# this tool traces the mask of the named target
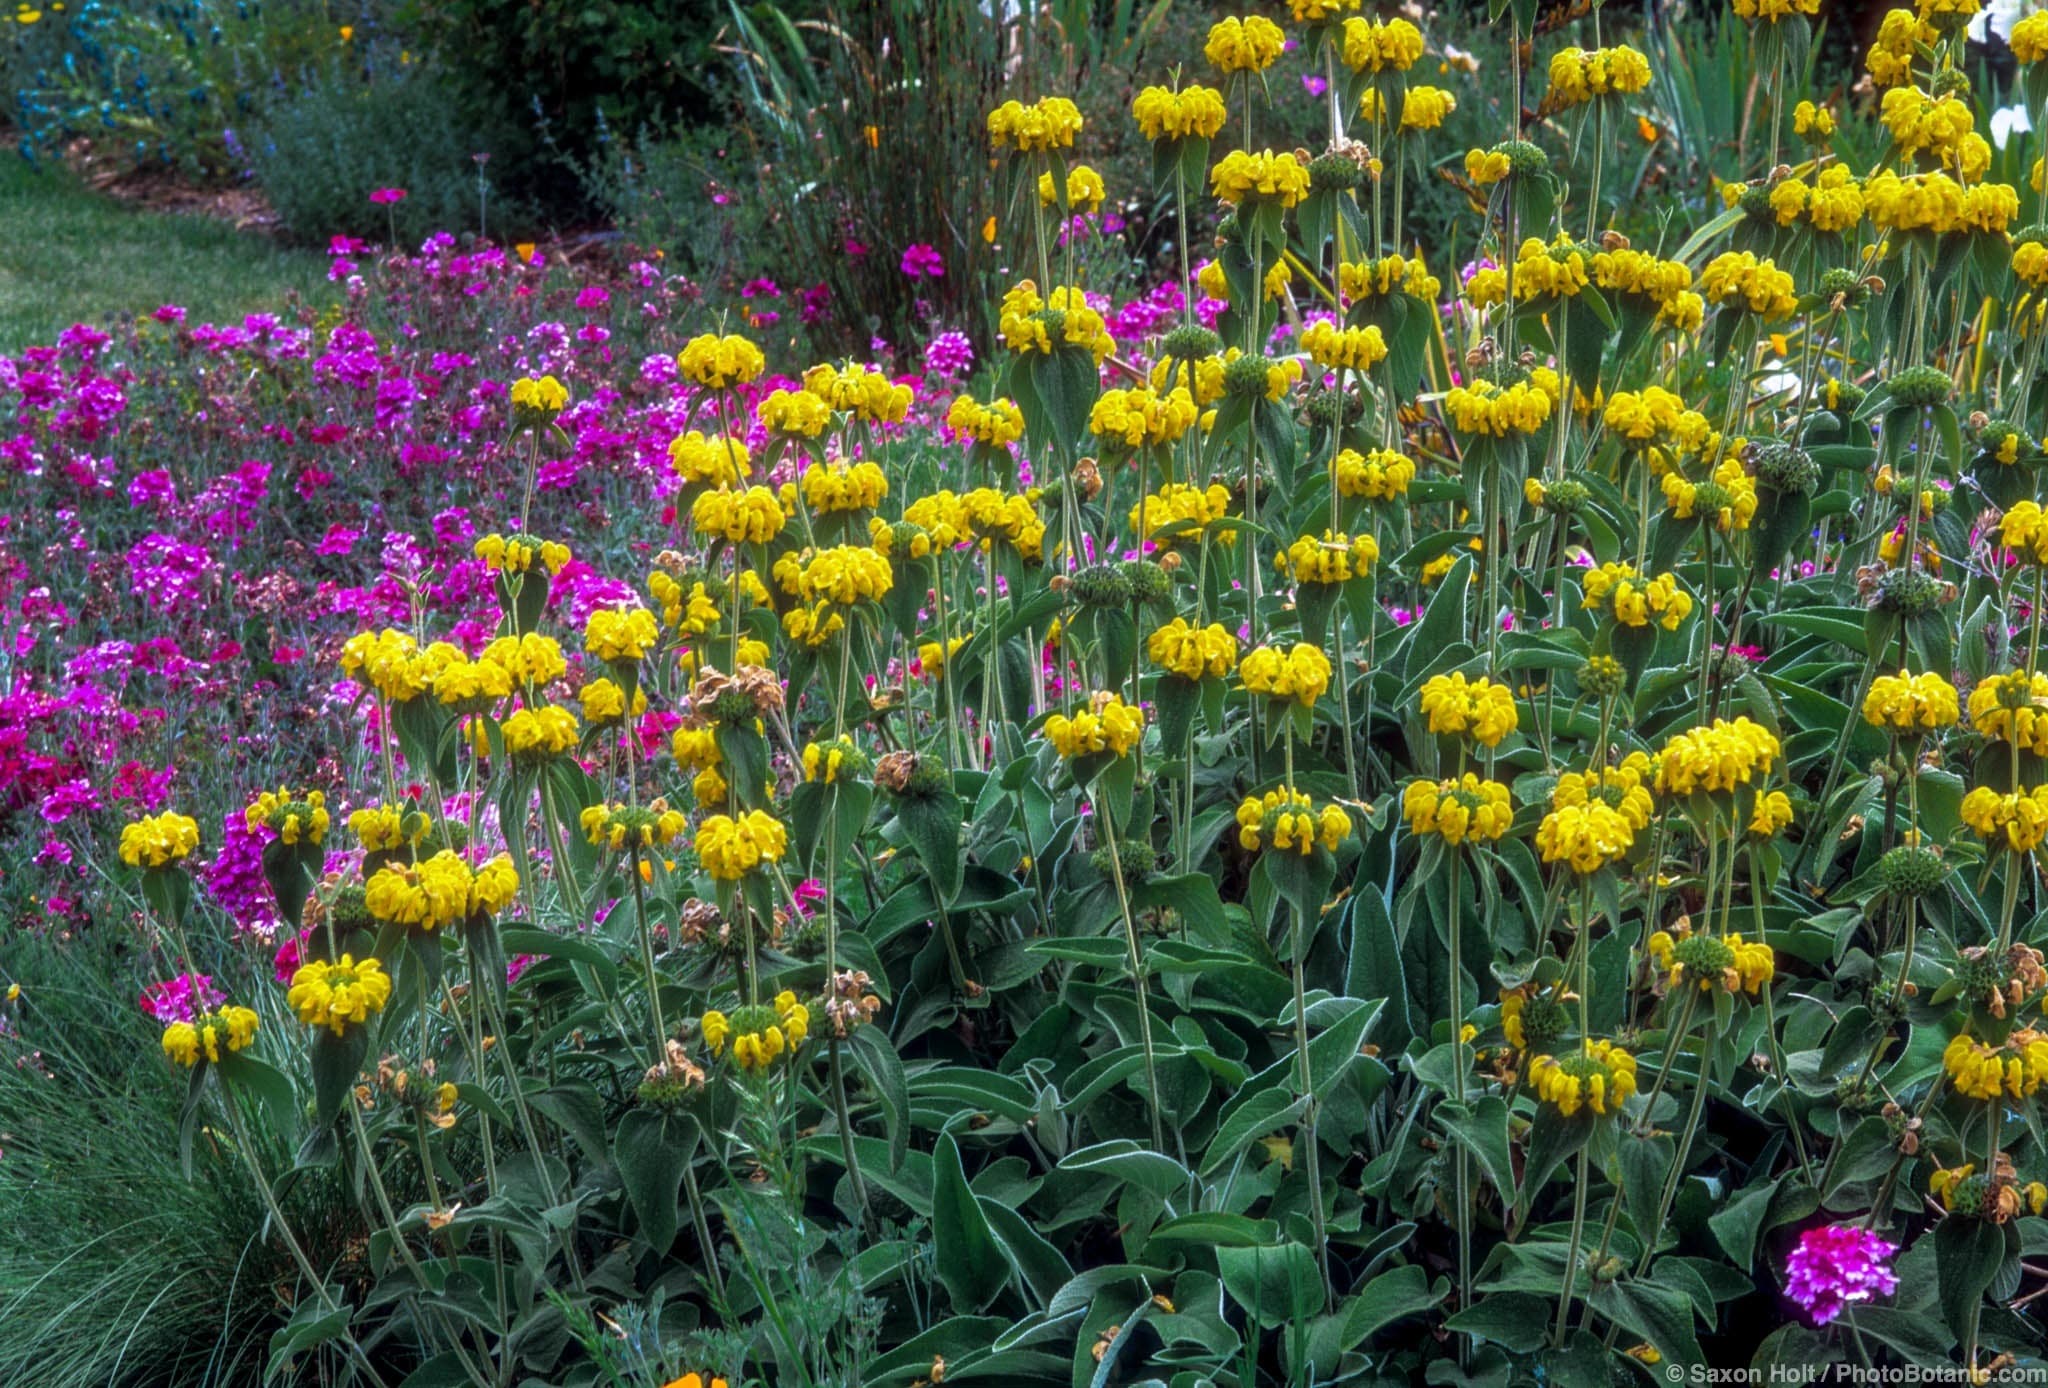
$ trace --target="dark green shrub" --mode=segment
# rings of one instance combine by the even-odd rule
[[[496,133],[465,114],[455,86],[436,62],[404,61],[379,53],[379,61],[330,65],[307,74],[297,90],[271,102],[251,151],[259,183],[293,237],[317,240],[339,232],[383,240],[395,229],[401,243],[413,243],[434,230],[511,233],[529,224],[530,216],[516,200],[500,195],[496,179],[502,167]],[[373,189],[404,188],[407,198],[389,208],[368,201]]]

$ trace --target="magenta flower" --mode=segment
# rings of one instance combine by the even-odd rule
[[[1786,1294],[1811,1316],[1816,1326],[1833,1322],[1848,1304],[1870,1301],[1875,1295],[1895,1292],[1899,1283],[1889,1264],[1899,1247],[1865,1230],[1851,1225],[1829,1225],[1807,1229],[1787,1261]]]
[[[407,192],[404,188],[388,187],[374,190],[369,194],[369,200],[373,205],[390,206],[403,201],[407,196]]]
[[[926,276],[933,278],[943,277],[944,269],[942,255],[932,246],[925,243],[914,243],[904,250],[900,264],[901,272],[911,278]]]
[[[182,974],[173,978],[148,985],[140,996],[139,1004],[143,1012],[163,1024],[191,1020],[200,1013],[212,1010],[226,1000],[226,995],[214,985],[211,976],[205,975]]]

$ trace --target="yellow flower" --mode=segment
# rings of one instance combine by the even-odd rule
[[[1509,789],[1503,784],[1468,772],[1458,779],[1435,782],[1420,780],[1409,783],[1403,794],[1403,813],[1412,832],[1418,835],[1436,834],[1448,845],[1457,846],[1468,839],[1482,842],[1497,841],[1510,831],[1514,815]]]
[[[1700,277],[1701,290],[1707,302],[1717,305],[1732,299],[1767,322],[1787,316],[1795,309],[1797,301],[1791,276],[1777,268],[1773,260],[1757,258],[1751,251],[1722,253],[1707,264]]]
[[[751,474],[751,455],[744,442],[721,435],[708,436],[693,429],[673,440],[669,449],[671,467],[679,478],[687,484],[707,484],[721,488],[736,487]],[[805,398],[823,410],[823,404],[806,394]]]
[[[252,834],[260,827],[268,828],[283,843],[294,846],[302,842],[318,846],[324,839],[331,822],[322,791],[310,788],[295,799],[285,786],[274,792],[263,792],[245,810],[245,825]]]
[[[1008,398],[998,398],[984,404],[967,395],[960,395],[952,403],[946,417],[946,425],[960,436],[995,447],[1009,447],[1023,438],[1025,422],[1020,408]]]
[[[1474,378],[1469,385],[1452,388],[1445,396],[1444,404],[1454,426],[1462,433],[1505,438],[1512,434],[1531,434],[1543,427],[1552,414],[1553,402],[1549,394],[1530,383],[1520,383],[1504,388],[1483,378]]]
[[[719,389],[752,382],[765,370],[765,358],[757,346],[743,336],[705,333],[692,338],[677,357],[677,365],[684,378],[706,388]]]
[[[487,645],[480,659],[502,668],[510,678],[524,686],[546,685],[566,674],[567,662],[557,641],[533,631],[517,637],[499,637]]]
[[[1759,839],[1769,839],[1793,822],[1794,814],[1789,797],[1784,791],[1773,791],[1757,795],[1754,811],[1747,829],[1750,834]]]
[[[1177,441],[1197,421],[1198,409],[1188,390],[1179,387],[1161,396],[1147,386],[1103,391],[1090,411],[1089,430],[1105,441],[1132,449],[1161,445]]]
[[[1276,557],[1275,562],[1280,571],[1293,577],[1297,583],[1320,584],[1340,584],[1364,574],[1379,560],[1379,547],[1373,536],[1364,533],[1354,537],[1326,530],[1320,539],[1304,535]]]
[[[2033,500],[2021,500],[2006,511],[1998,524],[1999,543],[2019,559],[2048,565],[2048,514]]]
[[[2016,1100],[2033,1097],[2048,1076],[2048,1038],[2028,1027],[2013,1032],[2002,1046],[1991,1046],[1963,1034],[1956,1035],[1944,1050],[1943,1064],[1955,1090],[1966,1098],[1988,1101],[2004,1095]]]
[[[804,390],[819,398],[836,411],[850,414],[863,421],[893,424],[902,422],[915,395],[910,385],[894,383],[888,376],[850,361],[844,367],[836,368],[828,364],[815,365],[803,374]]]
[[[1924,733],[1953,725],[1961,715],[1957,691],[1946,679],[1933,672],[1910,676],[1903,670],[1896,676],[1882,676],[1873,680],[1861,710],[1865,721],[1875,726],[1899,732]]]
[[[1363,456],[1350,449],[1342,449],[1332,460],[1339,495],[1346,497],[1360,497],[1375,501],[1395,500],[1404,497],[1416,471],[1414,463],[1404,455],[1390,450],[1374,450]]]
[[[599,608],[592,611],[586,623],[585,651],[608,664],[637,663],[659,642],[659,628],[653,614],[645,608],[636,607],[631,609]]]
[[[342,671],[391,702],[398,703],[408,702],[426,688],[426,672],[419,662],[417,644],[409,635],[388,628],[378,633],[361,632],[344,643],[339,661]]]
[[[347,822],[349,831],[366,851],[372,853],[393,851],[422,840],[432,826],[428,817],[417,812],[408,815],[396,807],[370,806],[351,812]]]
[[[585,683],[579,692],[579,702],[583,721],[590,726],[599,727],[622,721],[626,717],[627,709],[624,691],[618,684],[607,678],[600,677]],[[645,694],[635,689],[632,712],[637,716],[645,711],[647,704]]]
[[[1084,123],[1079,109],[1072,101],[1062,97],[1045,97],[1028,108],[1016,100],[1007,101],[988,114],[986,124],[992,147],[999,152],[1012,147],[1021,154],[1071,148]]]
[[[808,1037],[809,1009],[786,989],[768,1005],[745,1005],[728,1015],[717,1010],[705,1012],[700,1021],[700,1032],[713,1055],[723,1054],[729,1042],[735,1063],[748,1072],[763,1073],[783,1054],[794,1051]]]
[[[508,752],[515,757],[541,759],[560,755],[574,749],[579,739],[577,720],[568,710],[555,706],[544,706],[517,709],[502,725],[502,734]]]
[[[807,743],[800,755],[805,782],[821,782],[828,785],[837,783],[843,775],[862,774],[868,767],[867,759],[850,737],[843,736],[823,744],[815,742]]]
[[[1778,738],[1745,716],[1732,721],[1716,719],[1710,727],[1692,729],[1671,736],[1657,758],[1656,788],[1659,793],[1684,797],[1699,792],[1731,792],[1769,773],[1782,751]]]
[[[443,850],[421,863],[390,863],[371,876],[365,886],[365,906],[373,917],[395,924],[433,930],[465,918],[471,911],[473,875],[467,863],[452,850]]]
[[[831,423],[832,407],[820,396],[807,389],[794,391],[778,388],[765,397],[756,407],[756,420],[769,432],[789,437],[818,438]],[[739,477],[725,476],[714,479],[721,485],[735,485]],[[675,444],[670,452],[673,459]]]
[[[1142,738],[1145,720],[1142,708],[1128,705],[1117,695],[1098,693],[1091,698],[1089,708],[1077,711],[1071,718],[1055,713],[1045,721],[1042,732],[1063,760],[1107,752],[1119,757],[1127,756]]]
[[[1339,291],[1345,300],[1352,301],[1386,296],[1398,292],[1434,304],[1442,286],[1437,277],[1430,275],[1420,254],[1411,260],[1396,253],[1374,261],[1340,264],[1338,268]]]
[[[1133,506],[1128,518],[1140,541],[1165,547],[1198,542],[1204,527],[1226,515],[1231,495],[1222,485],[1213,483],[1203,490],[1192,485],[1168,482]],[[1171,525],[1179,527],[1172,533],[1164,535],[1156,533]]]
[[[1310,187],[1310,172],[1291,152],[1263,150],[1256,153],[1234,150],[1227,154],[1212,168],[1210,176],[1212,192],[1220,201],[1235,205],[1247,200],[1260,201],[1271,200],[1286,208],[1294,207],[1306,197]]]
[[[1259,646],[1246,653],[1239,665],[1239,678],[1245,690],[1277,699],[1292,699],[1304,707],[1311,707],[1329,686],[1333,669],[1327,657],[1318,647],[1304,643],[1298,643],[1284,653],[1277,647]]]
[[[1645,629],[1654,620],[1667,631],[1676,631],[1693,608],[1693,598],[1678,587],[1675,577],[1667,572],[1645,583],[1633,565],[1610,563],[1585,571],[1581,578],[1583,594],[1582,609],[1606,613],[1622,626]]]
[[[337,1037],[345,1034],[348,1026],[365,1024],[373,1014],[382,1011],[390,996],[392,984],[376,958],[365,958],[359,962],[346,952],[336,961],[313,960],[301,966],[294,974],[287,995],[287,1003],[306,1026],[327,1026]]]
[[[1651,935],[1647,946],[1658,970],[1664,974],[1666,989],[1676,989],[1690,982],[1703,992],[1718,986],[1728,993],[1746,992],[1754,996],[1775,977],[1775,955],[1769,946],[1759,941],[1746,942],[1739,932],[1724,936],[1694,935],[1687,923],[1681,922],[1673,932],[1658,930]]]
[[[504,536],[493,532],[477,540],[473,547],[473,554],[493,572],[520,574],[530,571],[535,559],[539,558],[551,574],[557,574],[570,560],[571,554],[567,546],[552,542],[540,542],[524,535]]]
[[[2008,37],[2008,43],[2016,60],[2023,64],[2034,64],[2048,57],[2048,11],[2036,10],[2014,24]]]
[[[197,822],[184,815],[168,812],[129,823],[123,829],[119,844],[119,859],[130,867],[145,869],[161,869],[183,860],[196,851],[200,843]]]
[[[1610,1041],[1588,1039],[1577,1055],[1539,1057],[1531,1064],[1528,1077],[1540,1101],[1551,1105],[1569,1119],[1583,1108],[1602,1116],[1615,1113],[1637,1092],[1637,1064],[1630,1054]]]
[[[779,861],[787,849],[787,831],[781,823],[757,808],[736,818],[721,814],[708,817],[699,827],[695,843],[699,859],[708,875],[719,881],[735,881],[758,869],[762,863]]]
[[[1214,89],[1201,86],[1189,86],[1176,91],[1154,86],[1143,89],[1133,101],[1132,115],[1147,140],[1194,138],[1212,139],[1228,117],[1223,95]]]
[[[1568,771],[1561,773],[1551,795],[1552,808],[1561,808],[1601,804],[1620,814],[1633,833],[1646,829],[1655,812],[1654,798],[1645,783],[1654,778],[1654,770],[1644,753],[1630,753],[1618,766],[1585,771]]]
[[[2018,853],[2032,852],[2048,834],[2048,784],[2030,790],[2002,793],[1983,787],[1972,789],[1963,799],[1959,812],[1963,823],[1988,842],[1994,842]]]
[[[777,495],[764,486],[751,486],[744,491],[726,490],[707,491],[698,496],[691,509],[691,525],[701,533],[726,539],[734,543],[764,544],[778,536],[786,523],[786,517]]]
[[[918,650],[918,663],[923,675],[927,677],[937,677],[943,675],[952,658],[967,644],[971,637],[963,636],[950,639],[943,646],[937,642],[920,643]]]
[[[1076,164],[1067,173],[1064,189],[1069,213],[1092,213],[1098,211],[1106,198],[1106,187],[1100,174],[1090,166]],[[1056,206],[1059,200],[1058,193],[1050,173],[1041,173],[1037,185],[1041,205],[1048,207]]]
[[[1300,334],[1300,346],[1317,365],[1330,369],[1368,370],[1386,358],[1388,349],[1381,331],[1377,326],[1341,327],[1326,319],[1318,319]]]
[[[1497,747],[1518,725],[1519,713],[1510,687],[1484,678],[1469,681],[1463,674],[1454,672],[1429,678],[1420,690],[1420,709],[1427,721],[1428,730],[1434,734],[1468,735],[1487,748]]]
[[[1601,801],[1563,805],[1549,812],[1537,828],[1536,845],[1544,863],[1566,862],[1575,873],[1586,876],[1621,859],[1634,844],[1634,831],[1628,818]]]
[[[1661,305],[1668,304],[1692,286],[1692,272],[1682,261],[1663,260],[1647,252],[1625,248],[1596,252],[1591,261],[1595,284],[1602,289],[1641,296]]]
[[[1006,293],[999,309],[999,332],[1008,348],[1020,354],[1035,352],[1050,355],[1062,344],[1087,348],[1098,365],[1116,348],[1101,313],[1087,303],[1085,292],[1077,286],[1056,286],[1046,298],[1041,298],[1035,281],[1023,280]],[[1053,342],[1053,328],[1060,331],[1060,343]]]
[[[1285,46],[1285,34],[1278,25],[1261,16],[1254,15],[1243,18],[1228,17],[1216,22],[1209,30],[1203,51],[1211,65],[1226,75],[1242,72],[1262,72],[1276,60]]]
[[[1177,617],[1166,625],[1154,631],[1147,641],[1148,658],[1160,668],[1189,681],[1197,681],[1205,677],[1225,677],[1237,663],[1237,640],[1221,623],[1212,623],[1204,628],[1195,628],[1183,618]]]
[[[1390,22],[1355,18],[1344,21],[1339,57],[1353,72],[1407,71],[1423,56],[1424,40],[1420,30],[1406,19],[1395,19]]]
[[[1319,811],[1308,795],[1283,788],[1258,796],[1248,796],[1236,811],[1240,846],[1251,852],[1266,848],[1309,856],[1318,845],[1333,852],[1353,831],[1349,817],[1338,805],[1326,804]]]
[[[1651,72],[1647,58],[1639,51],[1626,45],[1592,50],[1568,47],[1553,55],[1548,71],[1551,89],[1550,105],[1561,108],[1579,105],[1607,95],[1639,92],[1649,85]]]
[[[566,389],[553,375],[545,375],[539,378],[523,378],[513,383],[509,393],[516,418],[544,422],[554,419],[567,406],[568,394]]]
[[[1987,738],[2000,739],[2040,756],[2048,756],[2048,673],[2026,674],[2023,670],[1987,677],[1972,692],[1967,706],[1972,724]]]
[[[259,1024],[258,1014],[244,1006],[224,1006],[215,1011],[201,1014],[188,1021],[175,1022],[166,1027],[161,1038],[163,1053],[178,1064],[190,1068],[202,1058],[211,1063],[219,1063],[223,1048],[231,1053],[241,1051],[251,1043]]]

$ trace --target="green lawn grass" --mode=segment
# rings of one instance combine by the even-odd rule
[[[148,312],[169,301],[186,306],[194,320],[232,321],[249,312],[278,307],[289,289],[325,299],[334,292],[325,279],[325,258],[315,252],[290,249],[217,219],[197,214],[142,211],[95,192],[65,173],[36,170],[18,158],[0,152],[0,354],[50,340],[65,326],[77,321],[100,322],[121,313]]]

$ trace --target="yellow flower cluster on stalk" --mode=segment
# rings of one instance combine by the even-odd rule
[[[1505,837],[1513,825],[1514,811],[1508,786],[1467,771],[1460,778],[1437,781],[1418,780],[1410,783],[1403,792],[1403,814],[1413,834],[1439,836],[1446,845],[1454,847],[1466,841],[1491,842]]]
[[[218,1064],[224,1051],[230,1053],[241,1051],[251,1044],[259,1025],[258,1014],[250,1008],[239,1006],[223,1006],[185,1020],[175,1021],[166,1026],[161,1037],[161,1050],[176,1064],[190,1069],[202,1059]]]
[[[1275,646],[1259,646],[1245,653],[1238,665],[1239,680],[1246,691],[1282,701],[1290,700],[1308,708],[1329,689],[1333,668],[1322,650],[1307,643],[1297,643],[1285,651]]]
[[[754,808],[737,817],[717,813],[707,818],[698,827],[695,843],[697,854],[706,873],[717,881],[737,881],[760,869],[762,865],[779,862],[788,848],[787,830],[780,821],[761,810]]]
[[[987,130],[992,147],[998,151],[1013,149],[1020,153],[1037,153],[1071,148],[1084,123],[1082,113],[1070,99],[1055,96],[1042,98],[1028,107],[1015,100],[1006,101],[987,115]]]
[[[1624,45],[1591,50],[1568,46],[1552,56],[1548,70],[1552,103],[1564,107],[1580,105],[1606,95],[1637,93],[1648,87],[1652,75],[1648,60],[1638,49]]]
[[[1710,725],[1683,731],[1670,737],[1656,757],[1655,791],[1660,794],[1684,797],[1697,793],[1724,794],[1753,785],[1769,774],[1783,750],[1777,736],[1744,715],[1733,720],[1715,719]]]
[[[1319,846],[1332,852],[1353,832],[1349,815],[1339,806],[1327,803],[1318,808],[1308,794],[1282,789],[1244,798],[1236,812],[1240,846],[1249,851],[1274,851],[1308,856]]]
[[[1952,1039],[1943,1052],[1943,1066],[1954,1089],[1966,1098],[1988,1101],[2004,1097],[2017,1100],[2033,1097],[2048,1076],[2048,1037],[2025,1027],[2013,1033],[2001,1045],[1991,1045],[1961,1033]]]
[[[1227,108],[1222,94],[1212,88],[1192,84],[1176,91],[1157,86],[1145,87],[1133,100],[1132,115],[1147,140],[1196,138],[1211,139],[1219,132],[1227,117]]]
[[[1379,545],[1370,533],[1349,535],[1326,530],[1320,537],[1303,536],[1274,557],[1276,568],[1299,583],[1328,585],[1345,583],[1370,571],[1379,559]]]
[[[1089,707],[1078,711],[1071,717],[1057,713],[1050,716],[1044,726],[1045,739],[1064,760],[1107,752],[1119,757],[1127,756],[1142,738],[1145,722],[1143,709],[1126,704],[1118,695],[1100,694],[1091,699]]]
[[[1961,821],[1987,843],[2018,853],[2030,853],[2039,847],[2048,832],[2048,783],[2028,790],[2001,792],[1980,785],[1964,795],[1960,808]]]
[[[300,966],[293,974],[286,1001],[305,1026],[324,1027],[337,1037],[345,1034],[349,1027],[364,1025],[388,1003],[392,988],[391,980],[375,957],[359,960],[345,952],[338,960],[314,960]]]
[[[1238,646],[1236,638],[1218,622],[1197,628],[1180,616],[1150,634],[1147,643],[1147,657],[1162,670],[1190,681],[1226,676],[1236,667]]]
[[[1507,685],[1484,678],[1469,679],[1461,672],[1430,677],[1420,690],[1420,709],[1432,734],[1465,736],[1490,749],[1498,746],[1519,724],[1519,711],[1512,691]]]
[[[131,867],[148,870],[167,868],[189,857],[199,846],[198,823],[189,817],[175,813],[164,813],[128,823],[122,830],[118,850],[121,861]]]
[[[734,1063],[744,1071],[763,1074],[782,1056],[796,1052],[808,1035],[809,1009],[787,989],[776,995],[771,1005],[749,1005],[736,1009],[730,1016],[720,1011],[707,1011],[700,1020],[700,1030],[707,1046],[714,1055],[723,1054],[729,1043]]]
[[[1869,724],[1897,732],[1920,734],[1952,726],[1961,717],[1957,690],[1941,675],[1931,672],[1913,675],[1901,670],[1897,676],[1881,676],[1873,680],[1862,707],[1862,716]]]
[[[1242,18],[1227,17],[1216,22],[1209,31],[1203,49],[1204,57],[1220,72],[1227,75],[1262,72],[1276,60],[1285,47],[1285,35],[1280,26],[1262,16],[1253,15]]]
[[[1746,941],[1739,931],[1721,937],[1694,933],[1684,923],[1673,930],[1654,931],[1647,946],[1668,990],[1690,985],[1703,992],[1718,987],[1731,994],[1743,992],[1755,997],[1775,976],[1775,952],[1762,941]]]
[[[1633,1055],[1609,1040],[1588,1038],[1577,1054],[1539,1056],[1530,1066],[1529,1081],[1538,1099],[1569,1119],[1584,1110],[1599,1117],[1615,1114],[1637,1091],[1637,1067]]]
[[[1633,565],[1609,562],[1582,574],[1583,609],[1610,615],[1618,625],[1642,629],[1654,623],[1667,631],[1676,631],[1693,609],[1693,598],[1678,587],[1675,576],[1667,572],[1645,581]]]

